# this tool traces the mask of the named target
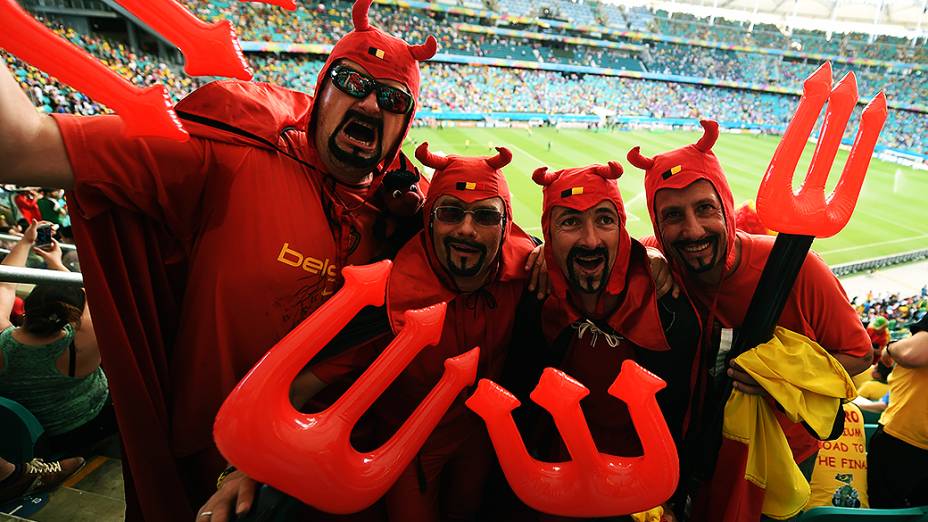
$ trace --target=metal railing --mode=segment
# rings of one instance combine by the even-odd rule
[[[56,270],[40,269],[0,265],[0,282],[7,282],[37,284],[54,284],[74,286],[83,286],[82,274],[78,272],[67,272]]]
[[[886,268],[900,264],[924,260],[928,259],[928,249],[922,249],[901,254],[848,263],[832,266],[831,269],[834,274],[839,277],[853,274],[870,270],[876,270]]]
[[[18,241],[22,238],[19,236],[8,234],[0,234],[0,240]],[[70,251],[76,249],[75,245],[71,244],[63,243],[59,242],[60,247],[64,251]]]

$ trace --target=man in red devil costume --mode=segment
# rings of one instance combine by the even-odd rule
[[[110,383],[125,451],[128,519],[193,520],[195,508],[214,491],[216,476],[226,465],[211,441],[213,419],[224,397],[263,353],[340,287],[340,271],[346,264],[364,264],[391,251],[385,236],[394,230],[382,207],[396,197],[407,198],[402,187],[382,193],[385,171],[407,167],[399,149],[414,117],[420,82],[418,63],[436,53],[435,38],[414,47],[369,25],[367,13],[371,0],[358,0],[353,11],[355,29],[336,44],[320,74],[313,96],[262,83],[214,82],[188,96],[175,107],[192,137],[187,143],[123,137],[119,118],[38,115],[5,68],[0,74],[0,152],[5,159],[0,175],[4,182],[68,188],[74,227],[104,362],[111,374]]]
[[[386,306],[389,331],[381,338],[360,345],[310,368],[298,377],[292,389],[293,403],[301,405],[328,385],[353,378],[363,372],[403,326],[403,312],[447,301],[446,313],[440,343],[421,352],[374,405],[371,420],[375,423],[377,436],[390,437],[441,379],[445,360],[479,346],[478,378],[499,379],[514,329],[514,319],[521,302],[537,302],[535,295],[527,290],[529,274],[524,264],[536,243],[513,223],[509,189],[501,170],[512,159],[509,150],[500,147],[494,157],[440,156],[429,151],[427,143],[421,144],[415,154],[424,165],[435,168],[423,212],[425,227],[397,253],[388,284]],[[480,506],[486,477],[492,465],[493,453],[482,420],[464,406],[465,392],[456,399],[422,447],[415,461],[405,470],[384,498],[389,520],[431,521],[473,519]],[[537,332],[537,304],[533,313],[526,313]],[[227,507],[210,505],[216,514]],[[364,441],[377,447],[383,440]]]
[[[552,290],[543,307],[542,327],[550,348],[546,361],[584,384],[591,392],[580,404],[599,451],[620,456],[641,455],[641,445],[625,404],[607,393],[624,360],[633,359],[664,379],[669,386],[657,396],[671,431],[678,443],[681,439],[690,393],[699,328],[694,310],[685,297],[675,297],[669,293],[659,298],[650,270],[650,263],[645,248],[627,234],[625,208],[616,182],[623,170],[617,162],[595,165],[552,172],[543,167],[535,171],[533,178],[544,190],[542,224],[545,243],[545,254]],[[569,458],[562,449],[549,456],[556,458]],[[542,445],[559,438],[551,432],[551,437],[542,437]],[[523,360],[537,359],[537,354],[524,354]]]
[[[718,137],[717,122],[703,120],[704,136],[696,143],[649,158],[642,155],[637,146],[628,153],[628,161],[645,171],[645,187],[648,206],[656,237],[654,242],[667,256],[676,275],[682,279],[685,289],[700,311],[704,332],[704,379],[715,364],[717,353],[725,354],[731,343],[731,329],[740,327],[774,241],[774,237],[749,234],[736,229],[732,194],[719,162],[711,149]],[[838,281],[817,254],[809,254],[806,259],[790,294],[778,324],[818,342],[852,375],[865,371],[870,361],[870,344],[867,336]],[[712,481],[711,512],[695,513],[696,519],[739,522],[759,519],[764,493],[743,478],[745,467],[719,461]],[[820,444],[799,424],[793,423],[777,412],[796,462],[811,464]],[[757,394],[764,392],[754,380],[734,364],[726,370],[738,391]],[[720,400],[711,393],[711,383],[703,401]]]

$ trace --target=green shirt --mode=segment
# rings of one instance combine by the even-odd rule
[[[19,402],[36,417],[50,435],[59,435],[73,430],[95,418],[106,403],[108,395],[108,386],[106,377],[101,367],[85,377],[70,377],[61,373],[56,366],[56,360],[67,349],[74,336],[74,328],[69,324],[65,328],[66,336],[46,345],[35,346],[25,345],[15,340],[12,335],[15,328],[10,327],[0,332],[0,351],[3,355],[3,366],[0,370],[0,395]]]

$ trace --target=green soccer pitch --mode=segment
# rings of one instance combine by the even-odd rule
[[[644,196],[643,171],[631,166],[625,158],[627,151],[639,144],[643,154],[649,156],[695,142],[701,134],[696,132],[559,130],[551,128],[520,129],[452,128],[436,129],[418,128],[411,131],[405,150],[411,157],[416,145],[427,139],[431,151],[475,156],[496,153],[487,146],[505,145],[513,152],[513,161],[504,171],[510,184],[515,221],[528,232],[540,237],[541,190],[531,179],[532,171],[543,164],[555,169],[619,160],[626,173],[618,180],[628,215],[628,229],[634,238],[653,233]],[[928,191],[928,173],[874,159],[871,163],[854,214],[845,229],[833,238],[815,240],[813,248],[831,265],[884,256],[924,248],[928,245],[928,228],[923,227]],[[736,207],[756,197],[758,186],[780,137],[722,133],[714,148],[733,190]],[[794,179],[795,187],[803,177],[814,150],[814,143],[808,143]],[[829,179],[828,191],[835,185],[848,154],[840,150]]]

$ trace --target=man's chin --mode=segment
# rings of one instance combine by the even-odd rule
[[[571,286],[577,291],[584,294],[597,294],[601,292],[605,285],[605,276],[602,276],[594,278],[582,278],[574,276],[569,279]]]
[[[338,162],[347,167],[352,168],[372,170],[381,161],[382,155],[381,150],[378,146],[373,152],[349,151],[342,148],[332,139],[329,144],[329,151],[332,157]]]

